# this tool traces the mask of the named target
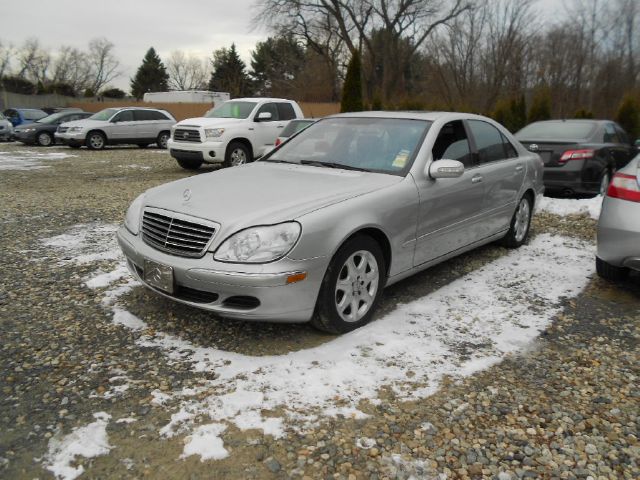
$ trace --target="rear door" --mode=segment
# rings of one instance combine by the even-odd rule
[[[484,187],[484,191],[482,211],[483,223],[483,236],[487,237],[509,228],[510,223],[526,173],[526,161],[518,156],[517,150],[497,127],[488,122],[474,119],[467,122],[477,154],[479,166],[478,173],[480,180]]]
[[[153,114],[157,113],[150,110],[134,110],[134,116],[136,123],[135,127],[137,134],[136,138],[144,140],[155,140],[158,121],[157,117]]]
[[[273,146],[280,131],[286,123],[286,121],[280,121],[278,106],[275,102],[269,102],[262,105],[256,114],[254,126],[256,142],[254,155],[259,154],[265,146]],[[265,120],[257,121],[259,115],[264,112],[268,112],[271,113],[271,119]]]

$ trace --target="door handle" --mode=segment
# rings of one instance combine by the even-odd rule
[[[521,165],[517,165],[515,169],[518,173],[523,171],[524,169],[525,168]]]
[[[282,128],[285,126],[283,125],[277,125],[277,128]]]
[[[476,175],[471,179],[472,183],[477,183],[482,182],[483,178],[481,175]]]

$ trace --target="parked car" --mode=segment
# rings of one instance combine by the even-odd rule
[[[544,163],[544,182],[546,191],[564,195],[587,194],[604,194],[615,171],[625,166],[635,154],[635,149],[626,132],[616,123],[605,120],[551,120],[532,123],[516,133],[516,138],[531,151],[540,155]]]
[[[8,118],[11,122],[14,127],[24,124],[32,123],[48,115],[45,111],[38,109],[9,108],[4,111],[4,116]]]
[[[317,328],[334,333],[348,332],[367,323],[371,318],[383,288],[426,268],[481,245],[499,240],[507,247],[517,248],[527,240],[532,213],[543,191],[541,158],[525,149],[506,129],[486,117],[459,113],[360,112],[322,118],[259,161],[234,168],[220,170],[152,188],[134,200],[117,235],[132,274],[153,291],[180,302],[234,318],[283,322],[312,322]]]
[[[10,141],[13,137],[13,126],[10,120],[5,117],[1,112],[0,115],[0,140],[5,141]]]
[[[175,125],[168,146],[171,156],[176,159],[179,165],[186,169],[198,169],[203,163],[220,164],[227,166],[235,166],[250,162],[261,155],[264,151],[272,149],[276,139],[288,120],[304,117],[302,111],[296,102],[290,100],[269,98],[242,98],[225,102],[206,113],[205,117],[186,119]]]
[[[276,148],[277,147],[289,138],[299,132],[303,130],[311,124],[315,123],[316,119],[297,119],[295,120],[291,120],[284,128],[276,139],[274,144]]]
[[[598,275],[609,280],[620,280],[626,277],[630,270],[640,271],[640,155],[637,155],[628,165],[615,174],[604,198],[597,230],[597,248],[596,267]]]
[[[66,122],[84,119],[92,115],[91,113],[76,110],[64,111],[52,114],[33,123],[17,127],[14,132],[16,140],[29,145],[35,144],[41,146],[50,146],[56,143],[54,136],[58,126]]]
[[[154,143],[161,148],[166,148],[171,129],[176,122],[175,118],[165,110],[146,108],[122,107],[118,108],[107,108],[85,119],[66,123],[59,126],[54,137],[67,145],[76,148],[86,145],[89,149],[98,150],[103,149],[106,145],[127,144],[136,144],[142,148]]]

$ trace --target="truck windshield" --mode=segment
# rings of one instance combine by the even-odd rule
[[[205,117],[210,118],[229,118],[246,119],[251,113],[257,104],[256,102],[234,101],[228,101],[206,113]]]

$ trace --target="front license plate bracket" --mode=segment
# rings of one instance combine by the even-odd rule
[[[150,285],[163,291],[169,293],[174,293],[174,282],[173,267],[165,265],[146,259],[144,260],[144,281]]]

